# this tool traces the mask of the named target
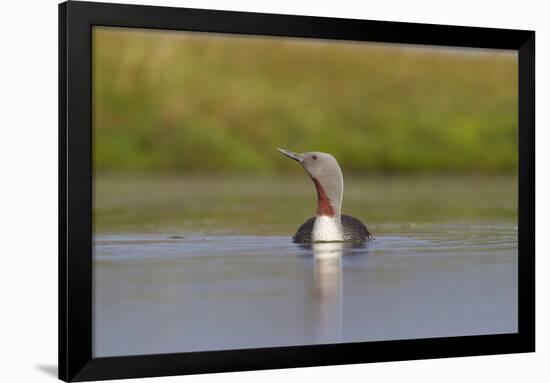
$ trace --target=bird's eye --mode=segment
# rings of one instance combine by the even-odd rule
[[[318,156],[314,155],[313,154],[312,159],[316,160],[318,158],[316,157]]]

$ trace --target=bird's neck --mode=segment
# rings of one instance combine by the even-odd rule
[[[339,220],[341,215],[341,207],[343,191],[343,179],[341,175],[329,180],[322,180],[312,177],[314,183],[316,188],[318,201],[316,215],[318,216],[335,218]]]

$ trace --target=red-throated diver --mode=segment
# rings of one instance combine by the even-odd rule
[[[316,215],[301,225],[293,237],[293,242],[298,243],[325,242],[358,242],[373,239],[366,226],[358,219],[345,215],[341,215],[341,208],[343,192],[343,176],[338,162],[331,154],[319,152],[308,152],[300,154],[283,149],[278,149],[282,154],[299,162],[314,182],[317,192],[318,201]]]

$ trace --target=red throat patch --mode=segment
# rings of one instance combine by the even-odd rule
[[[317,211],[317,215],[327,216],[334,217],[334,211],[331,205],[330,200],[327,195],[322,185],[317,179],[312,177],[314,183],[317,191],[318,200]]]

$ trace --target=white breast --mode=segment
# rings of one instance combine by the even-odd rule
[[[312,232],[312,241],[344,241],[343,229],[342,225],[339,219],[335,217],[323,216],[316,216]]]

